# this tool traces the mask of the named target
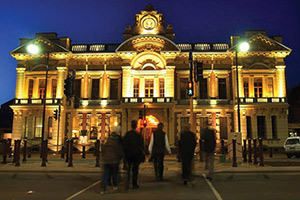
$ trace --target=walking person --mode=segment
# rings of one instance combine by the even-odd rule
[[[169,144],[168,138],[166,133],[163,130],[163,123],[159,123],[157,127],[158,128],[151,136],[150,143],[148,149],[153,159],[154,166],[155,172],[155,176],[157,181],[163,181],[164,159],[165,153],[165,149],[167,149],[168,153],[171,154],[171,150]]]
[[[139,185],[137,184],[139,167],[140,163],[145,161],[145,157],[143,141],[142,137],[136,130],[137,126],[137,122],[136,120],[132,120],[131,124],[132,130],[127,132],[126,133],[123,139],[124,146],[126,159],[128,164],[127,175],[127,184],[129,184],[131,171],[132,169],[132,188],[135,189],[139,188]]]
[[[181,157],[182,167],[182,177],[184,180],[184,185],[187,185],[188,181],[192,180],[191,179],[191,166],[194,154],[194,152],[196,145],[196,138],[195,134],[191,131],[190,130],[190,125],[191,124],[187,123],[183,125],[182,131],[180,135],[180,139],[181,143],[180,148]]]
[[[205,170],[208,170],[208,175],[207,173],[206,179],[210,180],[211,182],[214,170],[214,156],[216,144],[215,130],[214,130],[210,128],[206,127],[203,132],[202,138],[203,142],[203,150],[205,153]]]
[[[106,194],[107,192],[107,186],[110,182],[112,178],[113,187],[113,190],[118,190],[118,181],[119,163],[121,159],[124,155],[124,151],[123,147],[121,143],[120,137],[116,132],[112,132],[106,143],[104,145],[102,150],[102,154],[101,158],[104,165],[104,169],[102,181],[102,187],[101,194]]]

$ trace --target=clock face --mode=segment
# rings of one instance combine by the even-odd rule
[[[145,18],[142,22],[143,29],[144,27],[146,30],[150,30],[154,28],[156,25],[156,21],[155,19],[151,17],[149,17]]]

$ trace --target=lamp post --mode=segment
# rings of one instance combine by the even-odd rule
[[[237,112],[238,120],[238,132],[241,132],[241,127],[240,110],[240,106],[239,89],[239,83],[238,66],[238,52],[247,52],[249,49],[249,44],[246,42],[242,42],[244,43],[239,44],[235,50],[236,64],[236,79],[237,83],[236,81],[237,87],[237,106],[238,108]]]
[[[48,72],[49,66],[48,68],[49,58],[49,53],[47,50],[46,55],[46,67],[45,84],[45,91],[43,95],[43,109],[42,122],[42,126],[41,143],[41,154],[43,150],[43,142],[45,133],[44,130],[45,121],[46,105],[46,100],[47,88]],[[37,45],[33,44],[31,44],[27,46],[27,51],[31,54],[35,55],[39,54],[40,50],[40,49]]]

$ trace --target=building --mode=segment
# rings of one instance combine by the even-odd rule
[[[199,139],[200,129],[206,124],[216,129],[218,139],[228,139],[231,132],[238,132],[238,107],[240,107],[240,120],[242,138],[264,138],[264,144],[270,146],[281,146],[288,133],[288,104],[286,100],[285,64],[284,59],[292,50],[283,45],[281,36],[269,37],[265,31],[246,31],[244,36],[231,36],[231,43],[174,43],[175,34],[171,25],[165,26],[164,17],[150,5],[134,17],[134,27],[127,26],[124,35],[124,41],[120,44],[72,44],[70,38],[59,38],[56,33],[40,33],[31,39],[22,39],[19,47],[10,53],[18,62],[15,101],[12,107],[14,114],[12,139],[27,137],[32,144],[39,144],[41,139],[43,115],[43,96],[46,92],[45,111],[45,138],[49,139],[49,147],[53,149],[59,149],[65,138],[73,138],[79,150],[82,144],[92,145],[96,139],[104,140],[115,125],[121,126],[122,134],[129,130],[131,120],[139,118],[140,110],[146,108],[147,127],[143,129],[142,120],[139,120],[139,128],[144,134],[145,143],[149,142],[151,132],[155,129],[158,122],[164,122],[164,129],[169,137],[171,147],[175,148],[182,124],[190,121]],[[194,94],[192,101],[187,94],[187,90],[189,78],[189,55],[191,51],[193,60],[203,64],[203,77],[193,84]],[[64,80],[73,70],[77,70],[74,81],[75,95],[79,100],[79,107],[74,109],[74,103],[64,96]],[[237,45],[241,40],[249,42],[251,47],[248,52],[236,52]],[[30,55],[26,49],[29,44],[38,44],[42,52],[38,55]],[[53,112],[57,109],[61,111],[60,120],[55,121]],[[48,78],[46,79],[46,67],[48,66]],[[238,76],[236,76],[236,66],[238,66]]]

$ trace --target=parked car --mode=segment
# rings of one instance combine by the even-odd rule
[[[300,158],[300,137],[298,136],[294,137],[288,137],[285,141],[284,145],[285,153],[286,154],[288,158],[290,158],[295,155],[298,158]]]

